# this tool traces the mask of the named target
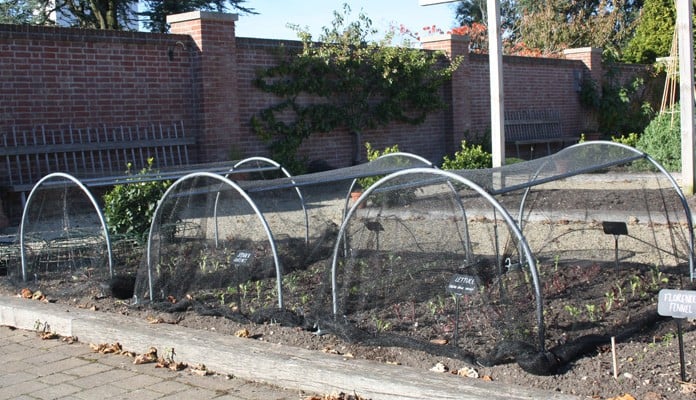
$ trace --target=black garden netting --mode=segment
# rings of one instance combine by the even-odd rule
[[[134,302],[171,310],[194,309],[203,313],[238,319],[295,325],[368,345],[405,347],[464,359],[473,363],[494,364],[513,360],[532,373],[554,373],[564,364],[612,336],[624,339],[656,319],[654,302],[659,289],[691,287],[693,235],[690,209],[673,178],[646,154],[617,143],[589,142],[572,146],[550,156],[494,169],[441,171],[414,155],[400,154],[353,167],[291,177],[274,174],[223,174],[199,171],[177,180],[160,202],[149,236],[146,259],[138,267]],[[358,178],[381,176],[355,201],[347,196]]]

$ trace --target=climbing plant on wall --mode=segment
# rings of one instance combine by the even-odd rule
[[[354,159],[358,160],[361,148],[360,134],[366,129],[387,125],[392,122],[421,123],[429,113],[440,109],[445,105],[441,92],[443,84],[450,79],[458,64],[457,60],[448,61],[442,52],[425,51],[409,47],[408,43],[392,46],[393,33],[388,33],[381,41],[370,40],[377,33],[368,17],[361,12],[355,21],[346,23],[351,11],[349,5],[343,5],[343,12],[335,11],[331,28],[324,27],[318,41],[313,41],[311,34],[294,26],[303,48],[295,52],[288,50],[280,52],[277,65],[258,72],[254,85],[262,90],[274,94],[280,98],[279,102],[263,110],[251,119],[253,130],[268,144],[272,158],[298,173],[304,163],[297,156],[297,151],[303,140],[316,133],[345,129],[355,136]]]

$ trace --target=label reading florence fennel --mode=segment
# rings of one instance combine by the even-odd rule
[[[658,298],[658,314],[662,316],[669,316],[675,318],[696,318],[696,291],[663,289],[659,291]]]

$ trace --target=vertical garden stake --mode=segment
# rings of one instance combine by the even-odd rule
[[[696,291],[691,290],[683,290],[661,289],[658,294],[658,314],[662,316],[668,316],[676,319],[679,350],[680,372],[681,381],[686,382],[685,359],[682,326],[682,320],[685,318],[696,318]]]
[[[618,272],[619,268],[618,240],[620,235],[628,235],[627,226],[625,222],[603,221],[602,223],[604,234],[611,234],[614,236],[615,246],[615,271]]]
[[[476,293],[479,283],[477,276],[454,274],[448,284],[446,291],[454,296],[455,302],[455,322],[453,340],[455,346],[457,346],[459,321],[459,306],[461,295]]]
[[[678,341],[679,349],[680,371],[680,377],[682,382],[686,382],[685,358],[684,350],[684,346],[682,326],[682,318],[676,318],[677,330]]]

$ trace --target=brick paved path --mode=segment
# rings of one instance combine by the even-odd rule
[[[132,358],[121,355],[93,353],[87,343],[78,342],[71,344],[59,340],[43,340],[34,332],[0,326],[0,399],[136,399],[140,400],[159,399],[282,400],[295,400],[309,397],[304,394],[271,386],[219,375],[197,376],[186,370],[179,372],[158,368],[153,364],[134,365]],[[140,352],[146,349],[125,349]]]

